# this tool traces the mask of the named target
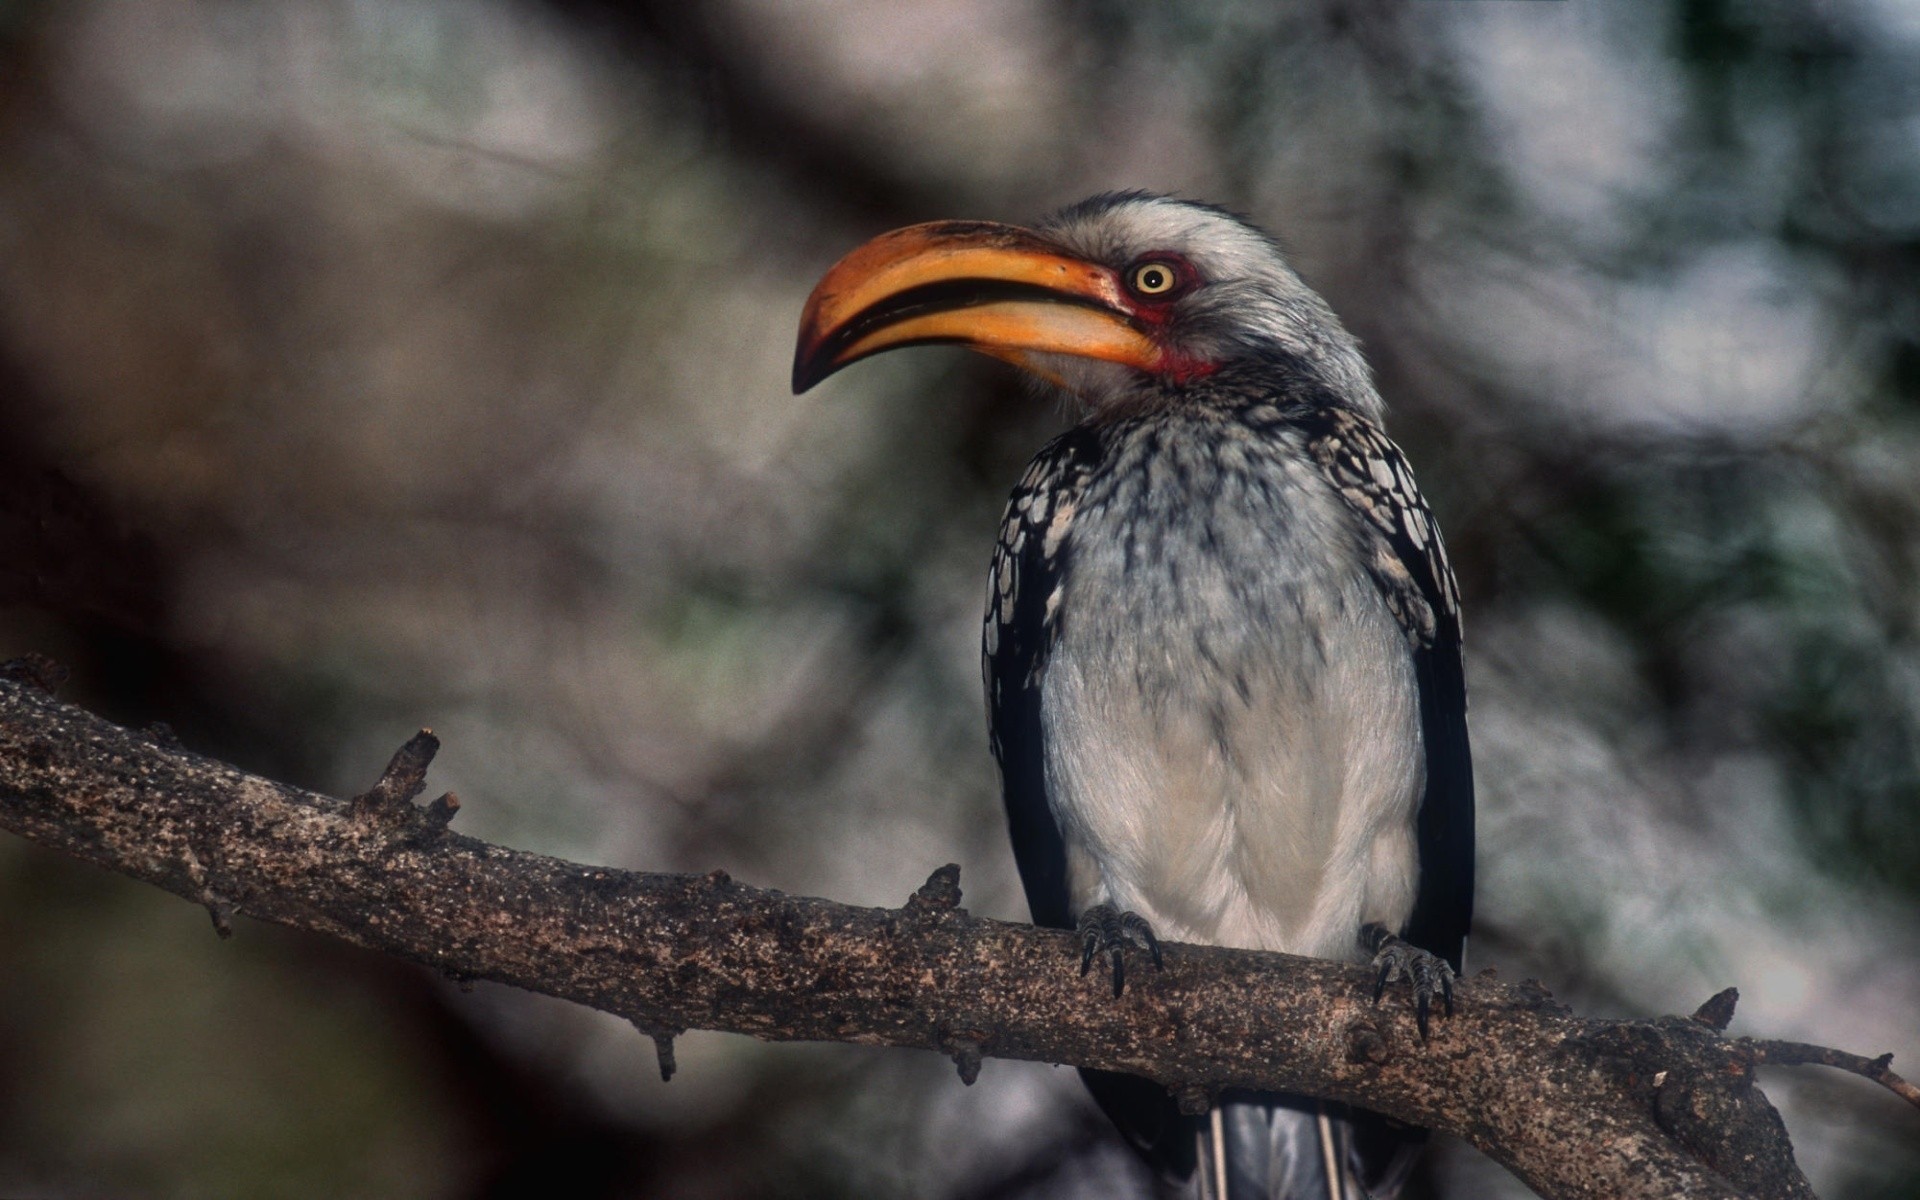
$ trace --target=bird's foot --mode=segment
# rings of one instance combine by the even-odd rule
[[[1117,999],[1124,990],[1126,954],[1129,948],[1147,951],[1156,970],[1162,968],[1162,956],[1159,944],[1148,922],[1135,912],[1118,910],[1108,904],[1099,904],[1086,909],[1080,916],[1077,928],[1082,941],[1081,975],[1086,976],[1097,954],[1107,955],[1111,963],[1113,994]]]
[[[1374,990],[1374,1002],[1378,1004],[1388,984],[1406,978],[1412,990],[1417,1025],[1423,1042],[1428,1036],[1430,1010],[1435,995],[1440,995],[1446,1015],[1453,1015],[1453,983],[1456,975],[1445,959],[1410,943],[1393,934],[1383,925],[1371,922],[1361,928],[1360,944],[1373,955],[1372,963],[1379,971]]]

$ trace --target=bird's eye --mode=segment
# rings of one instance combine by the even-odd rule
[[[1129,287],[1136,293],[1143,296],[1156,297],[1164,296],[1176,290],[1180,282],[1180,276],[1173,264],[1159,261],[1147,261],[1134,266],[1128,273],[1127,280]]]

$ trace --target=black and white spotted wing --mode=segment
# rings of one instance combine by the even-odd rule
[[[1069,534],[1080,490],[1101,452],[1097,435],[1083,427],[1064,434],[1040,450],[1009,499],[993,558],[983,636],[983,660],[991,744],[1000,769],[1011,840],[1034,922],[1063,929],[1072,925],[1063,840],[1047,801],[1040,690],[1049,652],[1065,617],[1059,606],[1070,545]]]
[[[1302,420],[1311,455],[1374,534],[1369,569],[1408,636],[1415,660],[1426,762],[1426,783],[1417,823],[1420,880],[1413,913],[1403,936],[1412,943],[1442,957],[1460,971],[1471,914],[1474,867],[1473,777],[1466,721],[1467,704],[1462,653],[1462,630],[1457,587],[1438,529],[1401,452],[1375,425],[1343,407],[1318,407]]]

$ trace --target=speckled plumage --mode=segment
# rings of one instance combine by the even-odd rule
[[[1060,834],[1065,864],[1057,879],[1041,870],[1035,919],[1062,926],[1089,904],[1106,901],[1141,912],[1165,937],[1352,958],[1355,931],[1364,920],[1404,928],[1413,904],[1412,826],[1428,778],[1416,669],[1422,656],[1459,655],[1458,597],[1437,528],[1399,451],[1376,426],[1282,362],[1270,360],[1184,390],[1178,406],[1074,429],[1042,449],[1011,496],[992,563],[983,643],[993,746],[1013,791],[1037,787]],[[1320,784],[1311,799],[1367,803],[1359,821],[1386,848],[1380,864],[1333,860],[1330,847],[1300,828],[1242,831],[1238,848],[1211,826],[1212,845],[1179,845],[1182,820],[1209,825],[1291,770]],[[1344,878],[1383,869],[1370,906],[1363,887],[1331,917],[1314,922],[1315,880],[1331,867]],[[1189,760],[1214,773],[1212,791],[1198,799],[1145,776]],[[1252,880],[1232,860],[1265,856],[1283,870]],[[1264,797],[1274,809],[1313,809],[1298,790]],[[1135,807],[1107,820],[1127,828],[1102,831],[1099,812],[1130,800]],[[1207,812],[1169,811],[1172,799],[1216,802]],[[1156,850],[1184,863],[1143,865]],[[1457,943],[1434,949],[1457,961]],[[1289,738],[1304,723],[1315,737]]]
[[[1201,378],[1169,382],[1084,359],[1047,364],[1088,406],[1087,420],[1043,448],[1012,495],[993,560],[983,644],[991,728],[1017,856],[1036,922],[1064,926],[1094,903],[1136,911],[1163,937],[1354,959],[1362,923],[1377,922],[1459,966],[1471,903],[1471,792],[1457,594],[1437,528],[1401,454],[1378,427],[1383,409],[1355,342],[1285,264],[1271,239],[1219,210],[1151,197],[1103,197],[1066,211],[1043,228],[1074,251],[1119,266],[1152,249],[1183,253],[1208,281],[1165,333],[1214,367]],[[1228,1108],[1230,1153],[1254,1156],[1229,1176],[1261,1179],[1274,1195],[1329,1194],[1322,1150],[1347,1159],[1351,1136],[1299,1103]],[[1192,1137],[1164,1099],[1121,1077],[1093,1076],[1096,1096],[1177,1174],[1193,1167]]]

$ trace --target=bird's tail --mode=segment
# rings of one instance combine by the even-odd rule
[[[1341,1106],[1300,1097],[1248,1096],[1238,1099],[1230,1094],[1214,1107],[1197,1132],[1195,1190],[1202,1200],[1392,1200],[1405,1182],[1418,1151],[1416,1131],[1391,1129],[1371,1114],[1351,1114]]]
[[[1082,1076],[1096,1101],[1155,1171],[1157,1195],[1172,1200],[1395,1200],[1412,1171],[1427,1133],[1374,1114],[1305,1097],[1268,1093],[1226,1091],[1206,1116],[1185,1116],[1164,1087],[1132,1075],[1083,1069]]]

